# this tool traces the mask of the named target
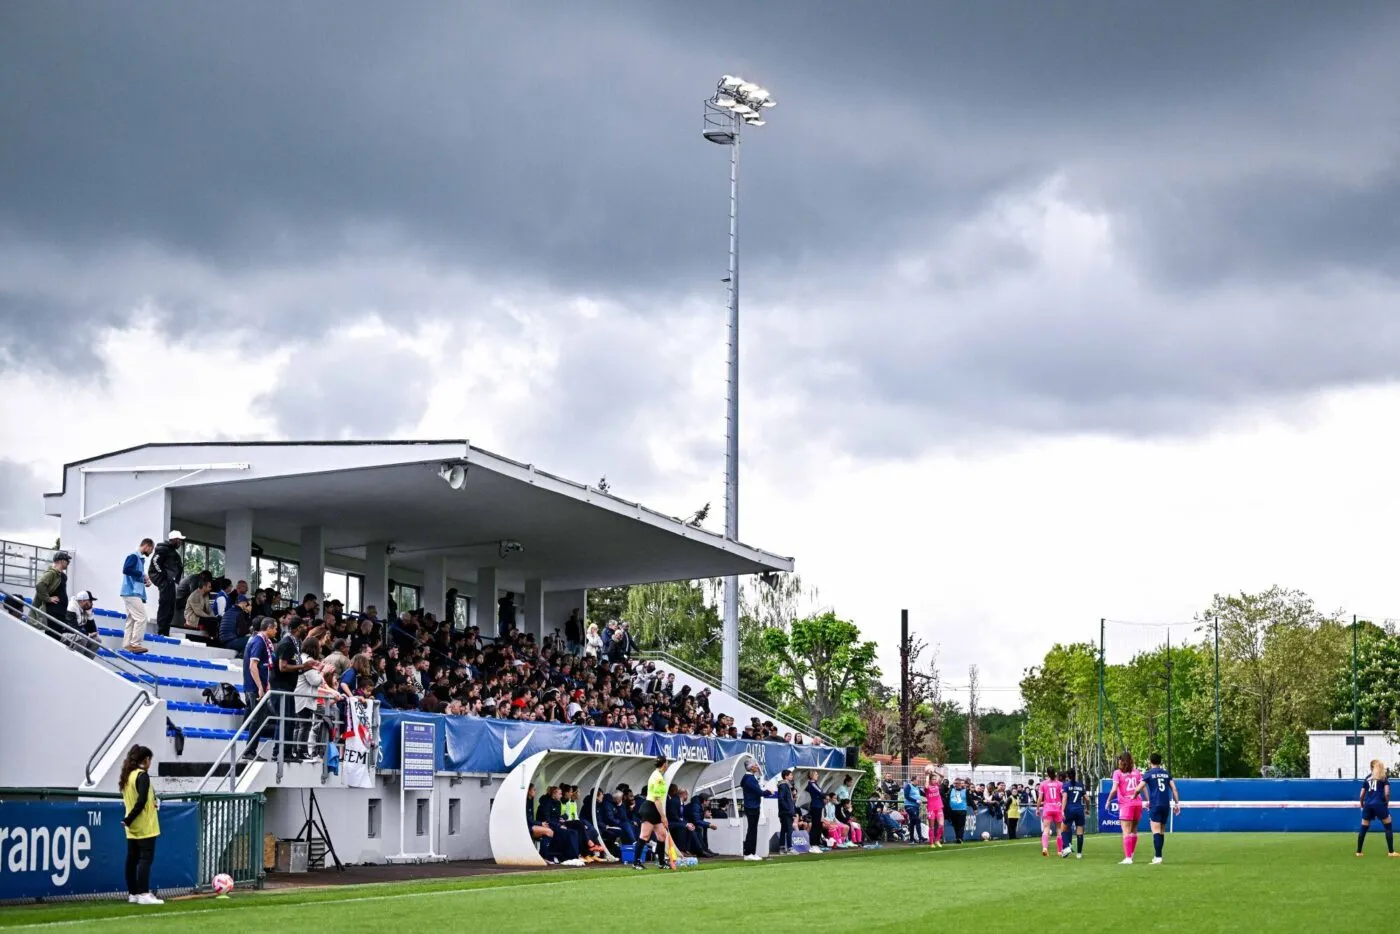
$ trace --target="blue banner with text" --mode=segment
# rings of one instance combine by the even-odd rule
[[[768,778],[787,768],[844,768],[845,752],[832,747],[800,746],[782,743],[715,739],[639,731],[382,710],[379,769],[400,769],[401,758],[400,725],[405,722],[437,724],[440,738],[437,757],[439,771],[504,774],[535,753],[548,750],[591,751],[638,756],[665,755],[672,760],[719,761],[746,753],[758,760]]]
[[[124,808],[120,801],[0,800],[0,901],[126,892],[125,865],[127,843],[122,823]],[[187,890],[196,887],[195,869],[198,864],[199,810],[195,802],[162,803],[159,810],[160,829],[151,876],[151,886],[154,891]]]

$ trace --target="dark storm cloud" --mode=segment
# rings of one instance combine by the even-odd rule
[[[254,409],[272,418],[279,434],[284,437],[326,439],[381,439],[394,437],[418,424],[427,408],[429,382],[425,373],[423,356],[411,350],[385,345],[384,339],[353,337],[331,346],[299,347],[292,364],[284,367],[254,402]]]
[[[169,329],[252,328],[275,347],[309,341],[368,311],[403,329],[445,311],[413,297],[411,267],[463,271],[484,293],[446,311],[509,326],[487,292],[529,286],[553,295],[602,295],[665,327],[689,297],[714,297],[724,264],[726,152],[699,139],[700,100],[725,69],[768,83],[781,103],[744,149],[742,218],[749,308],[781,307],[757,381],[809,400],[802,418],[874,448],[912,444],[907,429],[1177,431],[1223,406],[1392,374],[1397,358],[1384,292],[1398,270],[1400,13],[1393,4],[903,3],[488,3],[196,5],[152,0],[135,7],[57,2],[0,8],[0,125],[16,130],[0,141],[0,354],[61,367],[80,359],[102,325],[128,324],[137,304]],[[1000,200],[1057,175],[1114,225],[1115,274],[1080,296],[1015,236],[998,236],[916,282],[899,278],[898,258],[931,250]],[[573,419],[606,410],[620,437],[679,385],[649,366],[597,373],[574,341],[553,377],[561,403],[539,435],[565,445]],[[340,395],[329,376],[268,395],[283,429],[351,430],[304,403]]]

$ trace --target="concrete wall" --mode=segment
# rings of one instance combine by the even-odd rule
[[[400,794],[396,776],[381,776],[375,789],[317,789],[316,797],[332,842],[343,863],[382,863],[399,852],[399,816]],[[436,852],[452,859],[491,859],[487,822],[500,778],[462,778],[439,775],[434,792],[433,846]],[[281,840],[296,836],[305,821],[309,795],[307,789],[269,789],[264,828]],[[427,838],[417,835],[417,801],[427,793],[411,792],[406,795],[407,818],[403,845],[410,854],[427,851]],[[369,837],[370,801],[378,801],[378,836]],[[458,802],[459,816],[457,832],[450,833],[450,813],[453,801]]]
[[[586,590],[579,589],[566,591],[546,592],[544,596],[544,636],[552,636],[556,628],[563,636],[565,623],[573,609],[579,609],[581,618],[586,607]]]
[[[1372,759],[1381,759],[1390,769],[1400,763],[1400,744],[1391,741],[1382,731],[1362,731],[1358,733],[1363,743],[1358,747],[1347,746],[1346,741],[1353,734],[1349,731],[1309,731],[1310,777],[1318,779],[1363,778],[1369,773],[1369,764]]]
[[[111,728],[141,689],[94,661],[83,656],[23,622],[0,613],[0,657],[6,660],[7,674],[0,681],[0,751],[0,786],[77,788],[85,782],[85,765]],[[115,789],[115,770],[134,740],[159,750],[152,737],[164,734],[165,708],[162,701],[140,712],[114,742],[110,753],[97,767],[112,771],[97,787]]]
[[[69,593],[90,589],[104,607],[120,609],[119,593],[125,556],[136,550],[140,541],[148,536],[159,543],[170,529],[169,494],[163,490],[125,504],[83,523],[79,521],[81,515],[80,490],[83,481],[75,467],[67,469],[67,493],[64,499],[60,535],[63,548],[74,553],[74,560],[69,569]],[[89,515],[149,489],[177,475],[128,473],[114,474],[87,474],[86,510]],[[150,616],[154,616],[156,594],[151,593]]]

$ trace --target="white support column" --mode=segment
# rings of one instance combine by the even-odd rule
[[[388,589],[389,567],[388,542],[370,542],[365,547],[365,573],[363,602],[365,607],[374,606],[381,618],[388,618]]]
[[[422,606],[425,611],[433,613],[438,620],[445,619],[445,605],[444,598],[447,587],[446,558],[442,556],[428,557],[424,572],[424,579],[422,595]]]
[[[240,580],[248,580],[251,586],[253,528],[253,512],[249,510],[236,510],[225,513],[225,576],[229,577],[235,584]]]
[[[483,636],[499,636],[497,598],[497,569],[493,567],[478,568],[476,587],[477,623]]]
[[[319,602],[324,596],[325,553],[324,529],[316,526],[304,526],[301,530],[299,571],[299,583],[300,591],[297,595],[298,600],[307,593],[315,594]]]
[[[526,633],[533,634],[538,642],[542,641],[546,634],[544,612],[544,599],[543,582],[538,579],[526,580],[524,597],[523,614],[524,618],[520,628]]]

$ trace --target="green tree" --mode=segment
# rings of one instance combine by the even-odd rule
[[[1400,730],[1400,640],[1392,623],[1382,627],[1366,621],[1357,622],[1357,704],[1360,729],[1381,730],[1394,734]],[[1348,634],[1346,648],[1348,657],[1334,679],[1332,706],[1332,728],[1349,730],[1353,725],[1353,685],[1350,658],[1351,640]]]
[[[586,620],[597,625],[601,631],[609,621],[622,619],[626,610],[630,586],[624,585],[615,587],[590,588],[586,593]]]
[[[878,680],[880,673],[875,661],[877,649],[875,642],[862,641],[859,627],[829,611],[793,621],[789,630],[770,628],[763,631],[763,638],[770,665],[769,691],[814,729],[840,728],[847,736],[860,704]]]
[[[666,652],[689,664],[705,669],[710,655],[717,655],[715,644],[719,636],[720,622],[715,606],[708,600],[704,587],[694,580],[638,585],[629,588],[626,605],[621,618],[628,622],[634,637],[640,646]]]
[[[1248,726],[1253,741],[1249,757],[1255,769],[1272,763],[1272,753],[1288,735],[1300,740],[1304,730],[1330,720],[1338,669],[1344,664],[1349,648],[1347,627],[1317,610],[1309,597],[1301,592],[1275,587],[1259,594],[1216,595],[1204,617],[1219,619],[1222,677],[1229,685],[1227,714],[1237,728]]]

